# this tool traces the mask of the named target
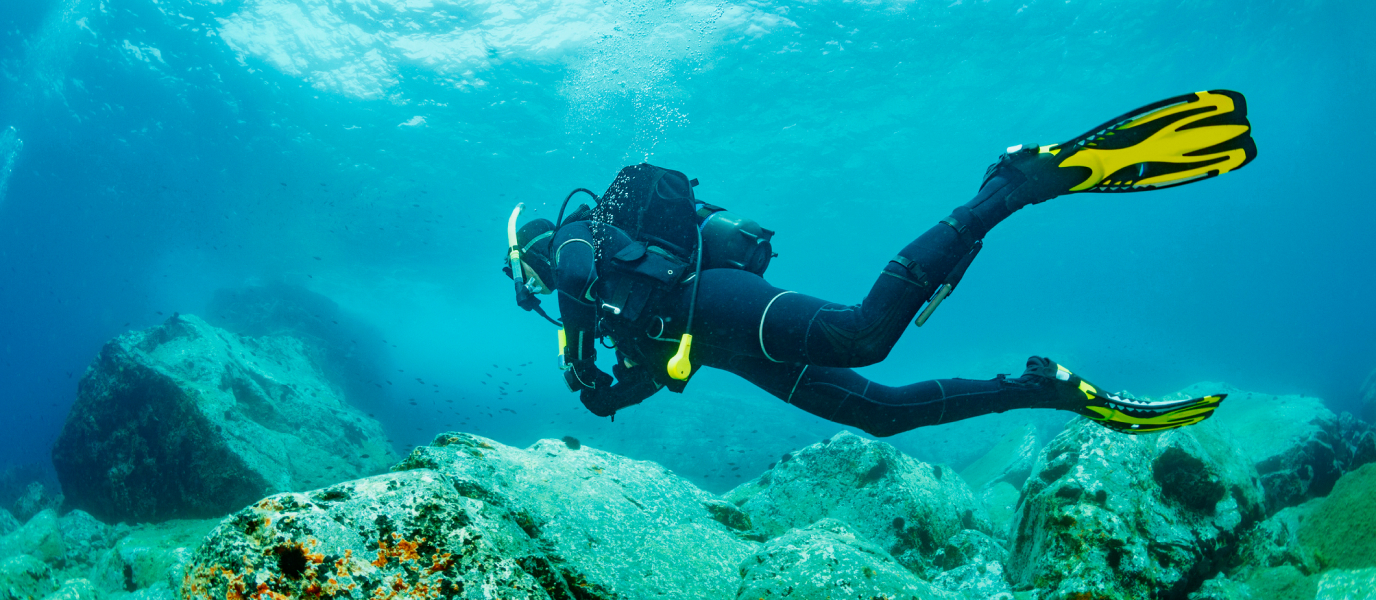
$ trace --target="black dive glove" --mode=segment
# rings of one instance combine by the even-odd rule
[[[586,388],[581,391],[580,399],[590,412],[601,417],[613,416],[620,409],[639,403],[657,391],[660,386],[654,381],[649,369],[637,366],[628,368],[619,363],[612,369],[616,376],[616,384],[611,384],[612,378],[599,370],[596,372],[600,376],[596,388]],[[605,386],[601,378],[605,378]]]
[[[585,359],[572,361],[569,369],[564,371],[564,378],[570,391],[585,392],[591,390],[604,389],[610,387],[614,378],[597,368],[594,359]]]

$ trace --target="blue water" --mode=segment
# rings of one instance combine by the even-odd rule
[[[857,302],[889,256],[974,193],[986,166],[1008,145],[1058,142],[1138,105],[1194,90],[1225,88],[1246,93],[1260,157],[1243,170],[1195,185],[1147,194],[1067,196],[1023,211],[996,229],[962,286],[923,329],[909,331],[888,360],[865,373],[884,383],[1017,372],[1027,354],[1050,355],[1106,387],[1157,396],[1206,379],[1271,393],[1307,393],[1349,409],[1376,360],[1376,193],[1370,185],[1375,5],[1358,1],[1201,1],[711,2],[355,0],[0,0],[0,463],[45,462],[85,368],[105,341],[130,329],[155,326],[175,311],[200,314],[216,289],[278,280],[326,295],[380,332],[391,366],[439,384],[474,416],[452,425],[406,400],[428,390],[392,386],[381,415],[402,450],[444,429],[466,429],[513,444],[634,426],[633,418],[610,425],[587,415],[555,371],[553,328],[513,305],[510,282],[499,272],[505,218],[517,201],[550,217],[568,189],[604,189],[621,166],[647,160],[701,178],[699,195],[778,230],[770,282],[841,302]],[[703,373],[680,398],[662,394],[648,402],[717,402],[726,393],[764,406],[763,395],[728,374]],[[520,364],[521,400],[500,399],[478,380]],[[759,413],[731,414],[725,403],[722,419],[747,422]],[[519,412],[477,416],[508,404]]]

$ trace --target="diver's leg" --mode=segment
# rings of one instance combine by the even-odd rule
[[[700,291],[694,335],[699,341],[778,362],[792,362],[831,367],[857,367],[882,362],[922,306],[992,227],[1026,204],[1041,202],[1055,195],[1025,175],[1036,156],[1006,155],[989,168],[977,196],[907,245],[887,263],[866,297],[857,305],[844,305],[773,287],[759,277],[743,271],[723,269],[705,271]],[[691,287],[686,286],[678,307],[685,312]]]
[[[849,369],[812,366],[794,363],[777,363],[762,359],[738,355],[724,359],[712,356],[706,364],[735,373],[773,395],[810,413],[834,422],[855,427],[877,437],[885,437],[920,427],[947,423],[992,413],[1022,408],[1047,408],[1070,409],[1075,405],[1072,398],[1046,378],[1029,373],[1014,380],[1001,375],[991,380],[941,379],[894,387],[874,383]]]

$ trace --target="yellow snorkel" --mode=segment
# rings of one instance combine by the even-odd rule
[[[519,286],[524,286],[524,270],[521,264],[521,251],[517,241],[516,224],[519,216],[523,208],[523,203],[518,203],[511,214],[509,218],[507,229],[507,234],[509,245],[509,249],[508,258],[513,278]]]

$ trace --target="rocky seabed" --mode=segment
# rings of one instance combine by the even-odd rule
[[[710,494],[655,462],[637,460],[567,440],[542,440],[523,450],[468,433],[443,433],[399,460],[389,452],[376,423],[347,406],[298,343],[283,337],[245,338],[179,315],[161,327],[112,340],[83,379],[80,398],[54,451],[66,501],[33,488],[0,517],[0,599],[151,599],[418,598],[602,600],[680,599],[1131,599],[1376,599],[1376,437],[1365,420],[1328,411],[1317,397],[1261,395],[1214,383],[1201,383],[1179,394],[1229,393],[1213,420],[1151,436],[1122,436],[1078,417],[1046,440],[1033,425],[1015,429],[961,470],[922,462],[885,443],[844,431],[784,455],[768,469],[723,495]]]

